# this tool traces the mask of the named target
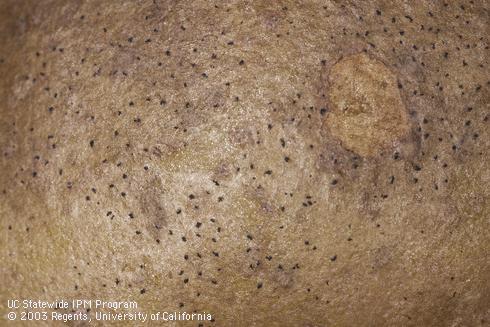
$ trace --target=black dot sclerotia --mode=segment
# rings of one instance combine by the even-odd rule
[[[489,84],[471,71],[482,73],[486,64],[477,58],[482,56],[483,42],[463,32],[475,24],[465,13],[473,7],[469,4],[449,4],[428,9],[424,14],[416,12],[410,14],[381,6],[365,9],[362,3],[356,12],[366,13],[361,16],[349,13],[347,3],[339,6],[348,21],[337,33],[325,33],[332,45],[341,50],[354,43],[371,55],[381,57],[397,74],[399,79],[395,86],[417,112],[411,117],[416,148],[415,154],[408,154],[405,148],[388,151],[374,159],[355,160],[347,156],[331,159],[328,145],[313,139],[305,130],[322,130],[314,121],[327,120],[332,108],[325,103],[313,107],[314,99],[305,89],[291,92],[289,99],[266,99],[280,105],[260,126],[261,134],[254,138],[252,153],[277,149],[280,153],[269,166],[255,156],[237,164],[230,176],[213,175],[208,182],[209,195],[194,185],[177,196],[179,200],[162,206],[157,215],[166,216],[168,225],[153,221],[146,209],[153,199],[138,202],[142,185],[156,179],[162,169],[159,165],[167,153],[153,149],[154,138],[143,136],[155,117],[164,126],[166,113],[181,114],[182,121],[165,126],[178,133],[193,133],[188,120],[199,122],[200,111],[210,117],[210,111],[247,104],[252,100],[240,91],[241,86],[229,76],[218,84],[230,95],[223,95],[209,104],[181,93],[172,93],[173,87],[188,89],[215,82],[216,71],[233,71],[243,74],[252,70],[258,59],[245,52],[237,52],[229,59],[226,51],[240,51],[244,39],[224,30],[220,38],[210,37],[203,41],[196,37],[184,51],[164,38],[162,26],[154,26],[151,15],[139,18],[147,28],[130,30],[116,35],[110,25],[90,29],[91,14],[78,15],[82,31],[97,34],[101,53],[114,52],[114,59],[131,53],[131,59],[111,62],[98,59],[95,48],[76,49],[68,43],[42,44],[31,53],[33,66],[27,68],[25,80],[47,98],[37,105],[42,119],[32,120],[26,130],[34,137],[44,129],[43,142],[30,149],[29,161],[15,157],[15,151],[2,148],[7,162],[20,160],[14,187],[40,187],[47,178],[73,196],[79,197],[89,215],[96,211],[110,223],[122,221],[129,226],[131,239],[143,248],[148,238],[156,249],[175,246],[183,251],[178,259],[182,262],[182,282],[188,288],[195,285],[223,285],[220,273],[196,271],[199,260],[210,260],[212,268],[223,267],[229,258],[252,265],[251,271],[265,273],[247,286],[259,296],[278,288],[267,279],[268,269],[292,274],[315,263],[314,253],[324,251],[308,231],[300,239],[310,255],[287,262],[272,249],[264,249],[262,231],[245,229],[237,233],[241,251],[234,251],[224,222],[199,214],[209,206],[224,207],[234,204],[234,195],[228,192],[229,180],[242,175],[255,182],[252,187],[261,197],[261,210],[275,212],[264,223],[265,229],[272,225],[287,240],[291,231],[307,227],[304,217],[294,216],[296,199],[302,213],[324,203],[326,191],[331,196],[341,196],[343,191],[356,184],[356,170],[379,168],[365,205],[375,211],[379,201],[389,201],[393,196],[418,191],[422,185],[428,194],[439,193],[448,196],[452,173],[483,151],[484,127],[489,115],[478,100],[487,90]],[[87,83],[100,83],[105,77],[115,84],[149,80],[141,95],[127,94],[116,87],[106,95],[119,100],[107,108],[94,101],[71,107],[70,100],[87,97],[83,90]],[[313,187],[305,192],[283,187],[286,173],[314,157],[300,157],[305,151],[322,152],[331,165],[321,171],[301,167],[305,179],[321,180],[329,189],[321,192]],[[317,69],[326,68],[338,59],[327,50],[318,55],[304,52],[305,62],[314,61]],[[331,249],[319,260],[334,267],[343,265],[349,256]],[[294,19],[272,35],[274,40],[291,40],[297,25]],[[69,142],[70,131],[55,130],[62,121],[72,128],[78,126],[85,131],[75,144]],[[90,167],[91,159],[71,165],[71,159],[57,160],[64,154],[82,153],[103,166]],[[451,31],[447,31],[443,24],[451,6],[460,7]],[[271,183],[282,192],[279,204],[267,198]],[[144,297],[152,287],[134,283],[136,292]],[[119,287],[127,287],[127,277],[110,275]],[[451,103],[442,101],[453,85],[458,89]],[[193,31],[189,23],[176,26],[180,33]],[[344,239],[353,244],[358,240],[349,229]],[[305,139],[305,148],[298,152],[298,137],[296,132]],[[21,134],[21,126],[11,125],[8,132]],[[62,67],[58,63],[65,59],[74,63],[72,67]],[[176,299],[178,307],[189,306],[187,299]],[[370,225],[383,230],[385,222],[377,221]],[[9,233],[17,232],[17,224],[8,224]],[[295,133],[280,133],[284,126],[293,129]],[[323,13],[333,9],[330,5],[318,9]],[[65,87],[56,84],[62,73]],[[0,65],[5,66],[9,59],[1,57]],[[75,290],[83,290],[83,284],[77,282]],[[306,87],[316,78],[308,76]],[[280,113],[285,116],[278,119],[272,115]],[[278,8],[282,13],[294,10]],[[144,71],[146,66],[156,71]],[[184,234],[179,225],[186,226]],[[109,117],[114,120],[106,126]]]

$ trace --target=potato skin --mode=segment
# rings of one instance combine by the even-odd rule
[[[170,321],[169,326],[333,326],[476,326],[488,324],[490,298],[488,252],[489,238],[489,150],[488,43],[485,1],[468,3],[369,1],[117,1],[5,0],[0,2],[0,278],[0,319],[6,319],[9,299],[136,301],[143,312],[204,312],[212,314],[213,321]],[[367,96],[374,121],[356,130],[339,111],[344,100],[359,108]],[[340,93],[339,86],[348,85],[359,67],[363,89]],[[39,325],[52,326],[63,322],[41,321]],[[139,325],[128,320],[113,325]],[[380,103],[391,111],[375,111]],[[58,309],[58,313],[69,314],[71,309]]]

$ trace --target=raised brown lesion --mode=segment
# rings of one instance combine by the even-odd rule
[[[396,77],[383,63],[364,54],[360,53],[345,58],[336,63],[331,69],[328,79],[328,94],[330,109],[326,119],[326,124],[331,134],[341,142],[344,147],[362,156],[373,156],[383,148],[397,141],[409,132],[408,116],[398,88],[398,83]]]

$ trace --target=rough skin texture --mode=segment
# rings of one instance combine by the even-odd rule
[[[24,325],[18,321],[6,323],[8,298],[136,300],[143,311],[210,311],[215,319],[202,326],[487,326],[490,320],[490,245],[489,96],[488,42],[489,28],[489,1],[158,1],[41,1],[1,0],[0,5],[0,325]],[[345,102],[364,116],[365,121],[343,109]],[[199,321],[166,323],[170,326],[199,326]],[[64,323],[42,322],[35,325],[57,326]]]

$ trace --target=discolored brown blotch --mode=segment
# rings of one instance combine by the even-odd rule
[[[327,118],[326,123],[332,135],[339,139],[344,147],[362,156],[373,156],[383,148],[395,142],[409,131],[408,117],[403,103],[400,94],[396,77],[382,62],[371,58],[363,53],[350,56],[341,60],[331,68],[328,80],[329,84],[328,92],[331,110]]]

